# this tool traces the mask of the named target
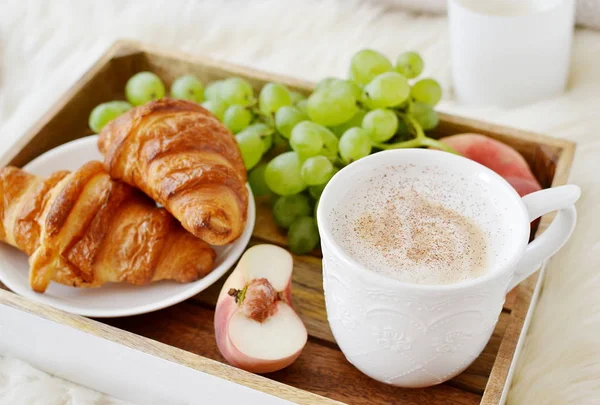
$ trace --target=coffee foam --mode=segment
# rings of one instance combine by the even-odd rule
[[[450,284],[479,277],[503,259],[494,247],[507,231],[502,229],[501,211],[488,196],[484,184],[468,181],[461,175],[449,173],[438,168],[409,165],[399,165],[380,168],[368,178],[360,179],[350,188],[337,208],[331,212],[333,238],[348,254],[367,268],[384,276],[414,284]]]

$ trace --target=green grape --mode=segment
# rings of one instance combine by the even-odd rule
[[[264,163],[257,166],[248,173],[248,181],[252,190],[253,194],[258,197],[263,196],[269,196],[273,194],[269,187],[267,185],[265,179],[265,172],[267,165]]]
[[[296,107],[300,109],[302,112],[307,113],[308,109],[308,101],[307,99],[303,99],[296,103]]]
[[[239,77],[233,77],[225,80],[218,86],[219,96],[223,101],[229,105],[237,104],[245,107],[255,103],[254,91],[249,82]]]
[[[183,99],[188,100],[199,103],[204,101],[204,88],[202,83],[196,76],[192,75],[187,75],[177,78],[172,84],[170,93],[172,97],[178,99]]]
[[[272,212],[275,222],[282,228],[288,229],[297,218],[310,215],[311,211],[311,205],[308,197],[303,194],[295,194],[293,195],[279,197],[274,203]]]
[[[267,134],[271,133],[271,129],[265,124],[261,122],[257,122],[247,127],[246,130],[256,132],[262,137],[266,134]]]
[[[368,113],[366,112],[368,111],[360,109],[356,113],[351,119],[341,124],[336,126],[330,127],[330,129],[336,136],[341,137],[345,131],[353,127],[360,127],[362,124],[364,116]]]
[[[261,138],[263,146],[263,154],[270,150],[273,144],[273,135],[269,133],[269,134],[262,135]]]
[[[223,118],[223,122],[233,133],[237,133],[248,127],[252,119],[252,113],[241,105],[232,105],[226,109]]]
[[[419,123],[424,130],[430,130],[436,127],[438,123],[438,116],[436,112],[433,107],[427,104],[419,102],[415,102],[412,106],[411,112],[411,116]]]
[[[317,227],[317,231],[318,229],[318,223],[317,218],[318,208],[320,201],[320,195],[319,193],[319,198],[317,198],[314,206],[314,210],[313,212],[314,218],[314,222]],[[313,186],[316,187],[320,187],[318,186]],[[322,194],[322,189],[321,192]]]
[[[288,139],[290,138],[292,130],[296,124],[303,121],[308,120],[307,114],[295,106],[283,106],[276,112],[275,119],[275,124],[277,129],[281,135]]]
[[[290,138],[290,144],[293,150],[297,152],[303,157],[308,157],[316,155],[320,152],[323,147],[323,141],[321,133],[321,127],[317,124],[307,121],[303,121],[294,126]]]
[[[379,108],[394,107],[400,105],[408,99],[410,92],[410,87],[406,78],[397,72],[387,72],[378,76],[365,86],[364,91],[365,98],[368,104],[373,108]]]
[[[411,89],[411,95],[414,100],[420,102],[427,104],[431,106],[435,106],[441,99],[442,95],[442,91],[441,87],[437,81],[430,78],[425,78],[427,79],[422,79],[415,83]]]
[[[278,109],[284,106],[288,106],[292,104],[291,96],[289,90],[283,85],[275,83],[267,83],[261,90],[259,97],[259,108],[262,113],[268,116],[277,112]]]
[[[290,93],[292,104],[296,105],[298,103],[301,101],[306,99],[306,97],[302,94],[298,92],[294,91],[290,91]]]
[[[382,73],[388,72],[393,70],[393,65],[385,56],[378,52],[370,49],[366,49],[360,51],[353,55],[350,66],[349,77],[360,86],[363,86],[372,81],[374,78]]]
[[[329,181],[339,170],[337,167],[333,166],[333,170],[331,174],[330,179],[326,182],[322,184],[318,185],[310,186],[308,187],[308,191],[310,195],[314,200],[318,202],[319,198],[320,200],[321,195]],[[315,209],[315,217],[316,215],[316,207]]]
[[[262,158],[263,144],[260,136],[257,131],[251,130],[247,131],[243,131],[237,134],[236,138],[244,163],[246,169],[249,170],[255,166]]]
[[[350,80],[346,80],[329,77],[318,82],[316,86],[316,90],[322,90],[332,86],[347,86],[357,100],[361,100],[360,99],[362,95],[362,91],[360,87],[354,82]]]
[[[338,154],[339,148],[338,149],[339,140],[336,135],[326,128],[319,125],[319,130],[321,137],[323,141],[323,149],[318,153],[328,158],[332,161],[336,159]]]
[[[220,86],[223,84],[224,80],[217,80],[219,81],[215,81],[208,84],[204,91],[204,95],[207,100],[220,100],[220,94],[221,90]]]
[[[420,55],[416,52],[410,51],[399,55],[396,61],[396,71],[404,76],[409,79],[415,78],[421,74],[423,70],[424,64],[423,60]]]
[[[224,114],[227,108],[227,104],[219,99],[209,99],[204,102],[201,105],[206,109],[216,116],[218,119],[222,121],[224,117]]]
[[[316,156],[308,158],[304,162],[301,171],[302,177],[305,183],[310,186],[320,185],[326,183],[332,176],[334,167],[328,158],[324,156]]]
[[[125,101],[112,101],[110,102],[103,103],[95,107],[90,114],[88,122],[89,126],[94,132],[99,133],[106,124],[115,118],[134,107],[131,104]]]
[[[327,87],[334,82],[339,80],[341,80],[333,77],[327,77],[323,79],[322,79],[318,82],[317,83],[315,87],[315,91],[318,90],[323,89]]]
[[[128,102],[136,106],[141,105],[153,100],[157,100],[163,98],[165,94],[165,86],[159,77],[155,74],[151,72],[140,72],[131,77],[127,82],[125,89],[125,94]]]
[[[248,131],[252,131],[257,133],[260,137],[263,144],[263,154],[267,152],[271,148],[273,141],[272,131],[266,124],[262,123],[256,123],[244,128],[244,132]]]
[[[322,148],[316,152],[316,147],[310,150],[315,154],[313,155],[308,155],[305,153],[301,153],[304,158],[316,155],[317,154],[325,156],[331,160],[333,160],[337,157],[338,151],[338,138],[329,130],[325,127],[316,123],[309,121],[303,121],[296,125],[292,131],[292,137],[295,132],[303,133],[306,132],[312,134],[308,136],[316,140],[315,133],[319,136],[322,142]],[[296,135],[300,137],[304,135]]]
[[[317,226],[313,217],[308,216],[304,216],[296,219],[291,225],[288,231],[288,242],[290,251],[298,255],[306,254],[316,248],[319,242],[319,234]]]
[[[372,141],[378,143],[387,141],[393,137],[398,128],[398,117],[393,111],[386,109],[375,109],[366,114],[362,122],[362,127],[367,130]]]
[[[351,128],[343,134],[339,141],[339,145],[340,155],[345,163],[351,163],[370,154],[371,150],[371,142],[368,131],[362,128]]]
[[[362,99],[362,89],[355,82],[350,80],[346,80],[345,83],[347,83],[355,98],[358,101]]]
[[[290,151],[279,155],[272,159],[268,164],[265,173],[265,179],[270,189],[277,194],[282,195],[291,195],[299,193],[305,189],[306,185],[302,179],[301,172],[302,161],[296,152]]]
[[[345,82],[334,82],[327,86],[314,92],[308,99],[307,109],[309,117],[314,121],[322,125],[331,126],[339,125],[353,117],[357,111],[357,101],[350,86]]]
[[[309,194],[310,194],[312,198],[318,201],[327,184],[328,183],[324,183],[320,185],[312,186],[308,187]],[[315,213],[316,215],[316,211],[315,209]]]

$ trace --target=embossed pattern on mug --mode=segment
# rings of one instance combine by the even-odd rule
[[[431,384],[439,383],[463,370],[477,357],[492,332],[501,310],[501,303],[504,298],[503,291],[493,292],[485,290],[448,297],[444,293],[428,301],[423,301],[420,295],[405,290],[401,293],[392,287],[374,286],[364,280],[343,277],[347,270],[344,264],[331,255],[325,255],[324,260],[324,282],[328,315],[334,336],[350,362],[370,376],[390,384],[401,385],[410,385],[415,381],[427,381]],[[350,334],[352,339],[337,339],[344,334]]]

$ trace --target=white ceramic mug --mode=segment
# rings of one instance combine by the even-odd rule
[[[419,149],[405,149],[380,152],[353,163],[342,170],[333,177],[321,196],[317,214],[323,254],[324,286],[328,319],[336,341],[348,360],[365,374],[385,383],[406,387],[421,387],[441,383],[455,376],[464,370],[478,357],[490,338],[502,309],[507,292],[539,268],[540,264],[557,252],[570,237],[576,222],[576,211],[574,205],[580,194],[579,186],[569,185],[543,190],[521,198],[504,179],[489,169],[471,160],[445,152]],[[332,235],[332,226],[343,213],[340,209],[340,202],[351,184],[355,184],[378,168],[398,164],[428,167],[434,166],[463,177],[465,182],[482,182],[491,192],[492,201],[504,210],[501,221],[509,221],[511,233],[502,243],[509,245],[505,259],[497,268],[490,268],[480,277],[454,284],[440,285],[408,284],[373,272],[345,253]],[[550,227],[539,237],[529,244],[530,222],[550,211],[559,211]]]

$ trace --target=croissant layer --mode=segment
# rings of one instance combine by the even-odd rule
[[[164,209],[158,208],[152,200],[128,185],[111,179],[101,162],[89,162],[73,173],[62,171],[43,179],[11,166],[0,170],[0,239],[30,255],[30,284],[35,291],[44,292],[51,281],[77,287],[96,287],[108,282],[123,282],[139,285],[161,280],[188,282],[201,278],[212,270],[216,254],[208,244],[190,234]]]
[[[197,104],[183,100],[161,99],[133,109],[108,124],[101,132],[98,145],[105,158],[104,163],[111,176],[138,188],[163,206],[178,219],[187,230],[210,244],[219,245],[230,243],[241,235],[246,222],[248,197],[245,168],[235,138],[212,114]]]

